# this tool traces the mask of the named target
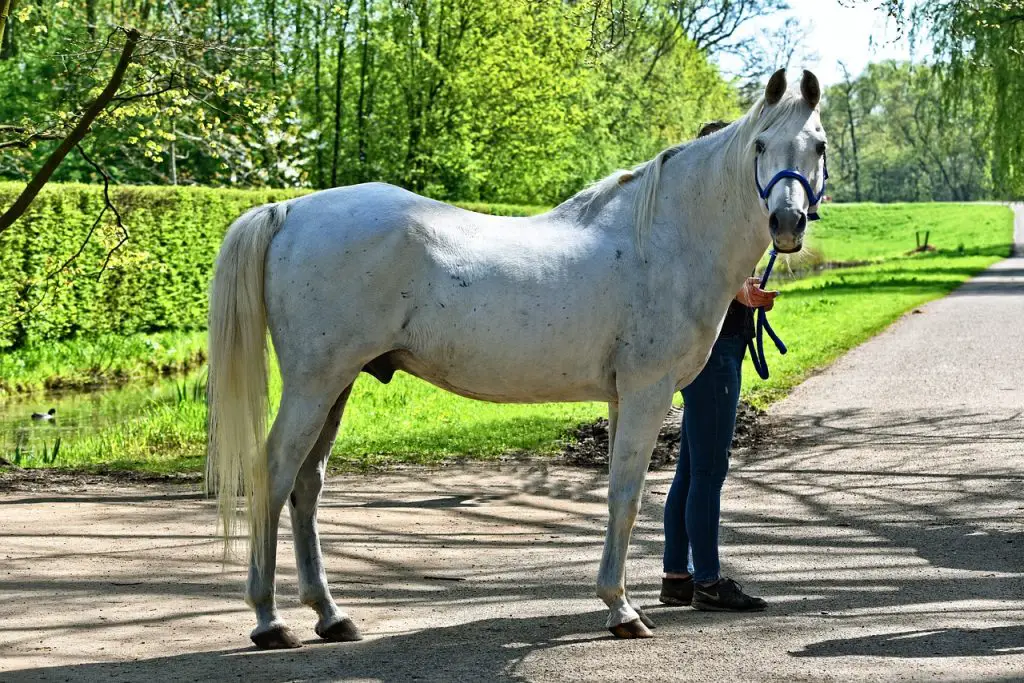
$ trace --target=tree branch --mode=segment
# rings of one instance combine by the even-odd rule
[[[11,148],[28,148],[32,142],[40,140],[58,140],[63,138],[60,135],[41,131],[32,133],[23,139],[0,142],[0,150]],[[16,126],[0,126],[0,134],[7,132],[24,132],[26,129]]]
[[[93,122],[106,107],[117,93],[141,36],[137,29],[126,29],[126,40],[118,63],[107,85],[97,98],[89,105],[76,125],[57,147],[30,181],[11,207],[0,216],[0,234],[10,227],[27,209],[69,152],[84,138]]]
[[[108,208],[114,214],[116,226],[121,230],[121,236],[117,244],[109,250],[100,269],[96,274],[97,281],[101,278],[115,252],[126,243],[130,236],[128,230],[123,224],[122,217],[116,206],[112,201],[109,194],[110,176],[99,164],[89,157],[80,145],[75,145],[84,160],[88,163],[102,176],[104,185],[103,193],[104,199],[104,207],[89,234],[90,236],[104,214]],[[78,253],[80,254],[85,245],[84,243]],[[77,259],[77,255],[70,260]]]

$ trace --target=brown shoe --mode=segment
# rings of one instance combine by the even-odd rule
[[[687,606],[691,605],[694,593],[694,582],[692,577],[687,579],[671,578],[662,578],[662,587],[659,599],[661,603],[672,606]]]

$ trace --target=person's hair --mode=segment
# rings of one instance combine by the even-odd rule
[[[716,120],[703,124],[699,130],[697,137],[701,138],[716,132],[728,126],[728,122],[721,120]]]

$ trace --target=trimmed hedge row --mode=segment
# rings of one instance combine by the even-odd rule
[[[22,218],[0,237],[0,351],[80,336],[199,330],[206,327],[208,287],[221,238],[232,221],[252,206],[302,195],[302,190],[233,190],[202,188],[124,186],[111,188],[111,198],[131,236],[114,254],[101,277],[96,278],[111,248],[118,243],[119,231],[108,211],[81,253],[65,271],[47,278],[78,251],[104,206],[101,186],[77,184],[48,184]],[[541,210],[533,207],[475,204],[466,208],[503,215],[529,215]],[[0,207],[10,206],[23,187],[16,183],[0,183]]]

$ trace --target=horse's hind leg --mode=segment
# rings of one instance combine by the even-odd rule
[[[264,649],[299,647],[301,642],[278,616],[275,597],[275,579],[278,524],[283,505],[294,487],[297,474],[321,433],[334,398],[295,390],[286,383],[283,392],[278,414],[268,437],[266,454],[269,474],[269,517],[262,545],[251,549],[251,560],[245,601],[255,610],[258,624],[250,636],[257,646]]]
[[[362,639],[359,630],[348,616],[338,608],[330,593],[326,576],[319,539],[316,515],[325,475],[326,464],[339,428],[346,402],[352,389],[350,384],[342,393],[331,409],[318,439],[299,470],[290,499],[290,509],[301,602],[313,608],[320,617],[314,630],[323,639],[337,641],[353,641]]]

